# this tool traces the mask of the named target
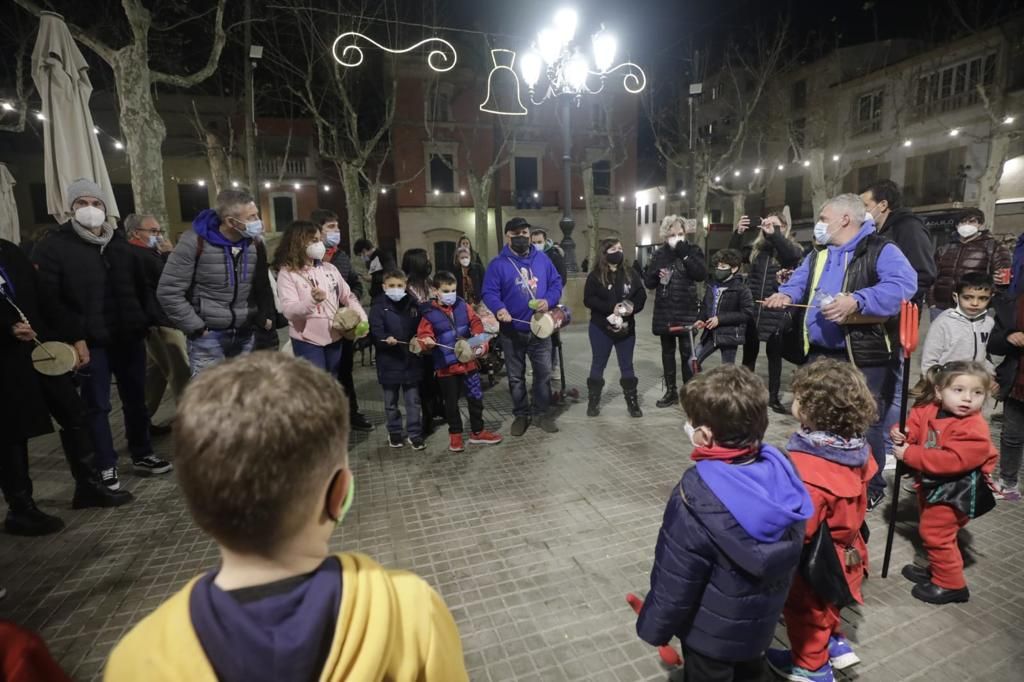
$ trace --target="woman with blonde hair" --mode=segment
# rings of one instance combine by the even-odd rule
[[[742,251],[745,233],[750,229],[757,229],[757,235],[750,249],[747,283],[755,302],[755,311],[752,323],[747,325],[746,338],[743,348],[743,364],[754,372],[760,344],[765,341],[769,368],[768,374],[769,406],[776,413],[787,414],[788,410],[781,404],[780,397],[782,361],[782,335],[788,319],[787,311],[766,309],[759,303],[778,291],[779,283],[777,277],[780,270],[789,270],[798,267],[804,251],[791,237],[791,224],[788,207],[780,211],[771,212],[763,219],[741,216],[737,224],[729,247]]]
[[[664,242],[653,254],[644,274],[643,283],[647,289],[654,290],[653,333],[660,338],[666,393],[655,403],[660,409],[678,404],[677,378],[675,355],[677,344],[682,364],[682,372],[684,383],[692,378],[692,370],[689,364],[689,357],[692,353],[690,330],[699,317],[700,307],[696,283],[707,279],[707,268],[703,253],[699,246],[687,240],[687,236],[696,233],[694,228],[688,229],[684,217],[670,214],[663,219],[659,233]]]

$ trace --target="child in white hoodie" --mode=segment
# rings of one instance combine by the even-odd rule
[[[954,298],[957,307],[946,310],[931,323],[922,351],[921,372],[924,376],[931,367],[954,361],[976,361],[982,363],[994,374],[994,367],[988,359],[987,346],[995,321],[986,313],[994,292],[993,278],[988,274],[975,272],[962,275],[957,282]]]

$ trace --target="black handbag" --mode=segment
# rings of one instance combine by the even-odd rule
[[[800,574],[819,598],[841,609],[855,602],[845,576],[845,568],[841,565],[831,533],[827,522],[822,522],[808,543],[804,545],[799,566]]]
[[[808,354],[805,348],[805,340],[804,336],[806,308],[791,308],[784,311],[781,335],[782,345],[782,356],[786,361],[798,366],[806,364],[808,358]]]
[[[926,502],[930,504],[948,504],[961,512],[971,519],[976,519],[995,508],[996,501],[986,478],[978,468],[966,474],[955,477],[936,477],[922,474],[920,480],[922,493]]]

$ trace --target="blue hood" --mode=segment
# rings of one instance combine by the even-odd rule
[[[251,588],[228,593],[214,585],[215,570],[197,581],[190,596],[190,615],[200,642],[219,679],[255,682],[274,682],[278,680],[317,680],[327,657],[337,624],[342,590],[341,567],[336,557],[330,557],[312,574],[294,580],[295,586],[284,591],[273,591],[268,596],[240,597],[244,593],[267,588]]]
[[[242,270],[241,277],[244,282],[248,277],[248,265],[247,250],[253,241],[249,238],[244,238],[237,242],[233,242],[225,237],[219,230],[221,223],[220,218],[213,209],[205,209],[197,215],[193,222],[193,229],[200,238],[212,245],[223,249],[226,268],[230,284],[234,287],[234,269],[232,265],[232,255],[230,250],[234,247],[241,248],[242,252],[241,256]]]
[[[490,263],[485,274],[482,290],[482,298],[486,306],[495,313],[504,307],[514,319],[529,321],[534,311],[528,306],[531,299],[529,290],[524,283],[522,273],[523,269],[536,280],[535,298],[544,298],[550,307],[557,305],[562,291],[561,279],[549,257],[542,252],[531,247],[526,256],[519,256],[506,245]],[[526,332],[530,330],[528,322],[513,322],[512,325],[517,331]]]
[[[760,542],[776,543],[794,523],[809,519],[814,509],[805,487],[788,458],[777,449],[769,445],[762,445],[759,456],[750,463],[738,465],[718,460],[702,460],[696,464],[697,472],[749,536]]]

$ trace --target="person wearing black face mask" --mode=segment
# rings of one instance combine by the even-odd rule
[[[704,330],[696,354],[699,366],[717,350],[721,350],[722,364],[735,364],[737,348],[745,342],[747,326],[752,322],[754,311],[753,297],[746,282],[736,275],[742,263],[742,253],[733,249],[726,249],[716,252],[712,258],[712,272],[713,283],[706,288],[701,317],[695,324],[696,328]]]
[[[631,417],[642,417],[638,399],[638,380],[633,369],[633,358],[636,338],[634,316],[644,308],[647,296],[642,282],[632,267],[625,267],[622,246],[618,240],[608,239],[601,243],[596,267],[587,277],[584,292],[584,305],[591,310],[591,320],[588,333],[592,352],[591,368],[587,382],[588,390],[588,416],[598,416],[604,381],[603,375],[613,348],[616,353],[620,371],[620,384],[623,390],[628,412]]]
[[[482,292],[483,302],[496,316],[501,324],[500,339],[504,352],[515,417],[510,431],[513,436],[522,436],[533,420],[547,433],[557,432],[558,428],[548,413],[551,399],[550,380],[552,369],[552,343],[550,338],[541,339],[531,333],[529,321],[534,312],[543,313],[558,304],[562,291],[562,280],[548,256],[530,247],[530,222],[517,216],[505,224],[505,234],[508,244],[489,265],[485,274]],[[525,379],[525,363],[529,355],[533,372],[532,405],[527,395]]]

